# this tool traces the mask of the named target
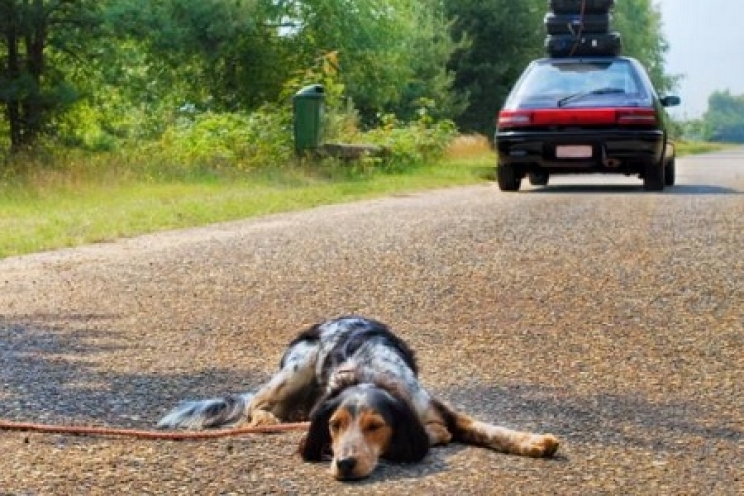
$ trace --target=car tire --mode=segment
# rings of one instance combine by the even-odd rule
[[[644,188],[647,191],[663,191],[665,184],[665,166],[658,162],[648,162],[645,167],[643,176]]]
[[[676,170],[675,157],[666,162],[664,173],[664,182],[665,186],[674,186],[676,179]]]
[[[520,188],[522,179],[512,165],[499,164],[497,167],[497,181],[501,191],[518,191]]]
[[[606,13],[614,7],[615,1],[613,0],[549,0],[549,9],[557,13],[580,14],[582,11],[587,14],[592,13]]]
[[[546,173],[532,173],[528,175],[529,181],[532,186],[547,186],[549,181],[549,175]]]

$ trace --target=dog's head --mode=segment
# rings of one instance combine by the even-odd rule
[[[314,409],[310,417],[310,428],[300,447],[300,453],[305,461],[321,461],[324,454],[332,454],[331,473],[336,479],[343,480],[361,479],[370,475],[377,465],[380,458],[396,462],[416,462],[423,459],[429,448],[428,437],[420,420],[408,402],[394,393],[378,385],[366,384],[357,384],[328,394]]]

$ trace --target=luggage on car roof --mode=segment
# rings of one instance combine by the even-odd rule
[[[620,33],[610,30],[612,17],[610,11],[615,5],[615,0],[549,0],[550,11],[545,15],[544,22],[548,35],[545,41],[545,46],[548,56],[555,58],[575,56],[618,56],[623,48]]]
[[[572,34],[556,35],[548,35],[545,42],[545,47],[547,52],[550,57],[592,56],[615,56],[619,55],[622,49],[622,41],[619,32],[611,32],[609,33],[584,33],[578,36]]]
[[[586,14],[582,16],[581,14],[558,14],[550,11],[545,17],[544,21],[548,35],[591,33],[607,33],[609,29],[611,18],[610,13],[598,14]]]
[[[613,8],[615,3],[614,0],[549,0],[549,7],[553,12],[561,14],[580,14],[582,11],[586,14],[598,14],[606,13]]]

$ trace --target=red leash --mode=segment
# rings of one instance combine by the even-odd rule
[[[0,430],[32,432],[54,434],[59,434],[93,436],[115,436],[154,440],[172,440],[170,441],[212,439],[250,434],[265,433],[275,433],[308,429],[309,422],[290,423],[260,426],[252,426],[230,429],[225,429],[206,431],[159,431],[82,426],[65,426],[15,422],[0,420]]]

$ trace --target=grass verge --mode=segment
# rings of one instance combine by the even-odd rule
[[[469,144],[457,143],[440,163],[393,174],[349,173],[342,164],[320,170],[309,167],[297,167],[222,178],[209,174],[176,181],[142,181],[124,176],[112,177],[109,171],[103,171],[98,175],[67,173],[56,170],[35,173],[33,178],[22,183],[0,185],[0,258],[112,240],[165,230],[184,228],[338,203],[402,193],[477,183],[485,180],[491,175],[495,158],[484,140],[475,139]]]
[[[718,143],[704,142],[677,141],[675,146],[676,146],[678,156],[690,155],[708,153],[719,151],[736,146],[736,145]]]

